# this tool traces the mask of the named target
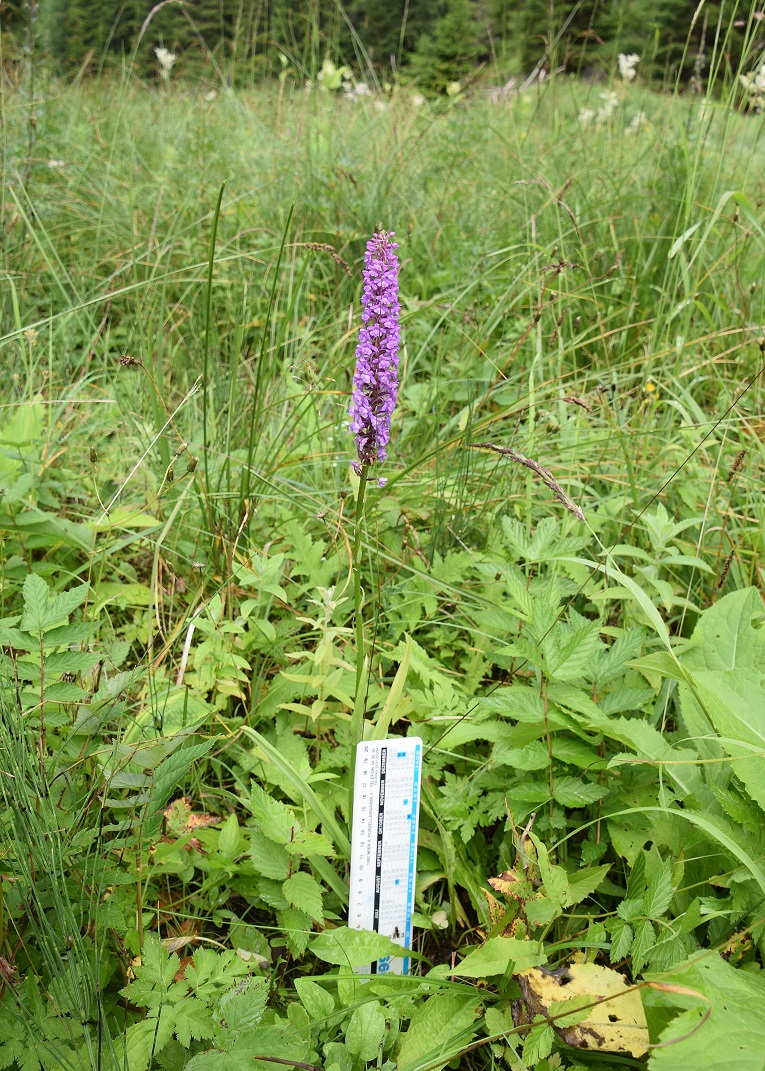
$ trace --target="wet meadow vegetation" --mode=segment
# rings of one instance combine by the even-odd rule
[[[760,1066],[765,1029],[765,614],[765,476],[762,118],[725,97],[656,94],[636,81],[611,85],[555,78],[518,93],[425,101],[412,91],[345,98],[281,80],[251,92],[171,81],[155,87],[112,75],[64,84],[39,73],[36,84],[3,85],[0,287],[0,644],[2,648],[0,899],[0,1066],[17,1069],[381,1069],[651,1067],[651,1071]],[[421,736],[425,748],[412,975],[399,979],[354,974],[384,947],[347,928],[351,745],[360,724],[364,733]],[[395,231],[400,265],[401,353],[384,488],[370,481],[360,543],[360,619],[367,664],[359,668],[354,615],[355,449],[348,422],[366,242],[379,230]]]

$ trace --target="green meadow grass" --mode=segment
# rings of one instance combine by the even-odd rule
[[[402,384],[382,490],[373,492],[364,537],[367,640],[374,651],[366,704],[370,720],[392,715],[394,731],[427,729],[432,782],[426,790],[419,913],[448,910],[452,948],[426,927],[418,945],[435,960],[489,932],[480,885],[514,860],[500,790],[477,835],[470,821],[495,760],[481,731],[443,736],[496,686],[528,680],[506,646],[529,615],[507,610],[518,560],[533,598],[552,608],[545,622],[597,620],[608,641],[642,628],[649,653],[678,644],[725,594],[763,583],[764,214],[762,118],[735,112],[724,102],[664,96],[640,87],[556,81],[497,104],[483,98],[420,104],[404,90],[387,102],[306,92],[290,81],[245,94],[174,83],[166,92],[116,78],[68,85],[42,78],[34,95],[4,87],[0,273],[2,626],[17,627],[26,575],[35,572],[57,593],[89,583],[82,619],[97,622],[99,671],[75,667],[85,691],[101,697],[97,725],[66,699],[53,709],[44,762],[18,728],[4,730],[8,807],[25,776],[32,796],[58,801],[35,811],[28,858],[68,829],[44,890],[28,866],[30,937],[19,931],[13,901],[1,935],[5,957],[33,964],[58,1014],[46,1067],[185,1067],[183,1035],[157,1048],[159,1025],[113,998],[104,1012],[93,993],[126,984],[128,962],[159,936],[178,945],[275,951],[271,1000],[286,999],[308,939],[283,936],[300,922],[266,898],[240,863],[251,777],[288,801],[309,829],[340,827],[334,844],[342,863],[354,667],[350,565],[355,489],[347,411],[359,322],[363,247],[375,229],[396,230],[401,262]],[[196,764],[174,770],[162,806],[185,791],[196,809],[227,819],[229,857],[208,829],[192,875],[183,854],[152,878],[160,818],[144,809],[164,740],[185,740],[190,726],[202,742]],[[562,864],[585,867],[602,859],[600,803],[575,814],[553,807],[554,780],[564,775],[545,719],[551,797],[535,827]],[[671,708],[673,686],[658,661],[646,670],[655,694],[629,669],[635,714],[685,739]],[[668,808],[663,773],[654,771],[613,796],[614,807]],[[311,857],[329,921],[343,919],[343,877],[325,858]],[[616,830],[612,878],[598,908],[611,920],[635,853]],[[544,931],[555,950],[585,945],[597,912],[588,923],[573,914]],[[720,871],[721,833],[692,857],[698,888]],[[68,925],[79,967],[62,982],[55,963]],[[707,946],[721,946],[741,919],[710,922]],[[43,1013],[29,996],[19,1023],[35,1037]],[[431,1052],[409,1049],[409,1069],[441,1066]],[[98,830],[81,857],[69,854],[80,830]],[[402,697],[393,680],[404,660],[413,673]],[[70,1027],[77,990],[89,994],[77,1028]],[[537,470],[475,443],[513,448]],[[110,915],[104,905],[117,887],[128,890]],[[119,1048],[124,1030],[140,1049]],[[543,672],[529,680],[546,696]],[[119,887],[115,865],[133,876]],[[70,884],[76,873],[89,903]],[[663,862],[656,846],[649,875]]]

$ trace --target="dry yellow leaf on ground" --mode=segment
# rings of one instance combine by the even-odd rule
[[[568,1019],[559,1019],[551,1024],[567,1044],[592,1051],[629,1053],[634,1057],[641,1057],[648,1050],[649,1036],[645,1016],[639,992],[630,988],[622,975],[612,969],[592,964],[581,963],[554,970],[536,966],[515,975],[522,989],[529,1022],[537,1015],[558,1015],[565,1010],[565,1002],[572,1001],[572,1016]],[[586,997],[601,1002],[598,1006],[577,1012]]]

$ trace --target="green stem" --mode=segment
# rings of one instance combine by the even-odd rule
[[[361,466],[356,506],[355,537],[352,563],[354,583],[354,616],[357,652],[356,675],[356,691],[355,700],[357,707],[360,699],[359,692],[362,679],[364,662],[364,633],[362,609],[361,576],[361,566],[364,501],[369,469],[369,465],[365,464]]]

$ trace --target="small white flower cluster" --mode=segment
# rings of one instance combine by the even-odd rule
[[[620,53],[618,56],[618,67],[621,78],[626,82],[630,82],[635,79],[637,72],[637,66],[641,58],[638,54],[624,54]]]
[[[749,74],[740,74],[739,79],[744,89],[747,96],[747,104],[752,108],[758,112],[762,111],[765,100],[765,62],[763,62],[757,70]]]
[[[362,81],[354,83],[346,81],[343,86],[343,94],[347,99],[358,100],[362,98],[371,96],[372,92],[367,83]]]
[[[638,134],[642,128],[648,124],[647,117],[643,111],[638,111],[629,122],[625,128],[625,134]]]
[[[158,61],[160,78],[165,82],[169,81],[172,69],[177,56],[162,46],[153,48]]]
[[[612,116],[619,103],[619,97],[614,91],[604,92],[599,95],[603,103],[600,108],[596,111],[590,108],[584,108],[580,110],[578,117],[578,121],[583,127],[593,123],[598,124],[607,120]]]

